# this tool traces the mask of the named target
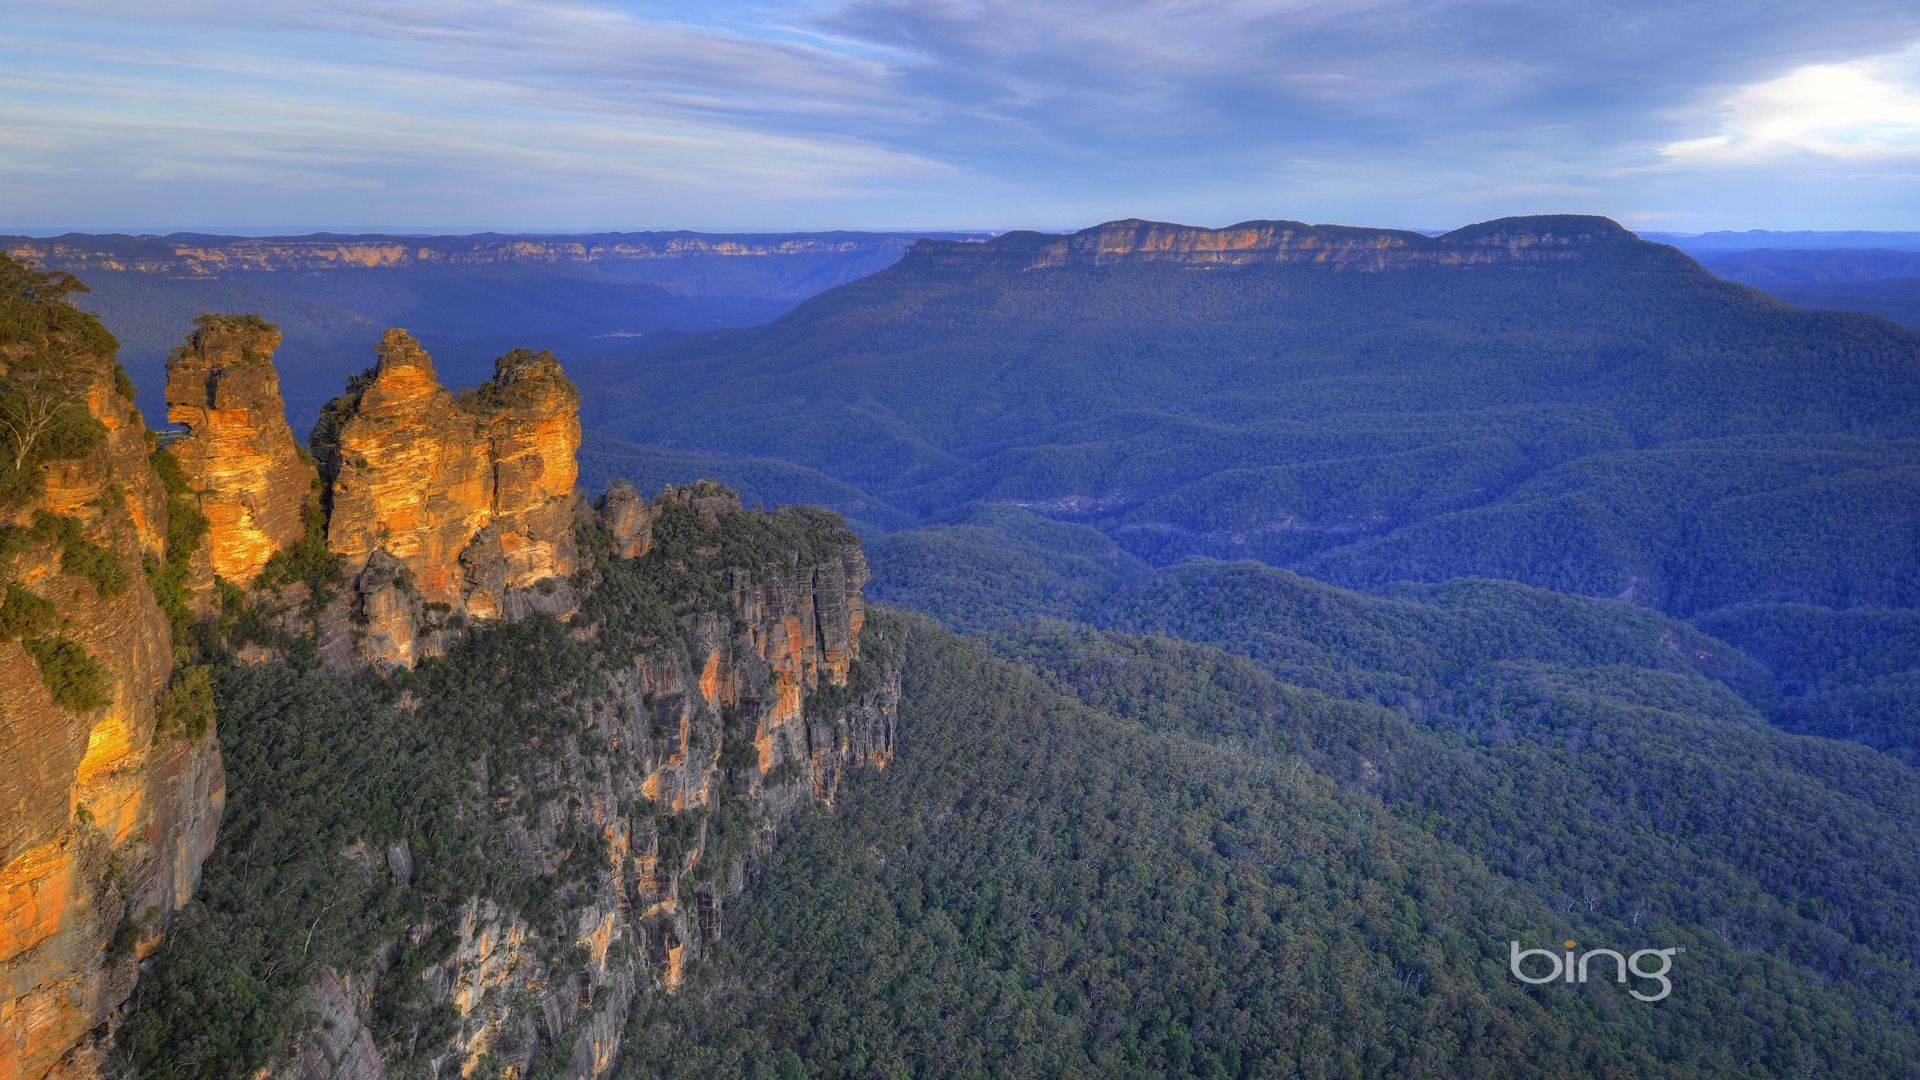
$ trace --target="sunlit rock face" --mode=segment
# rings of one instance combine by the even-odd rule
[[[498,360],[495,380],[460,398],[439,384],[429,355],[404,330],[389,330],[377,351],[377,365],[351,380],[346,394],[325,406],[311,442],[327,486],[327,546],[343,558],[357,597],[360,656],[377,664],[407,666],[444,648],[445,636],[426,624],[452,617],[499,618],[524,610],[565,610],[571,599],[563,585],[534,597],[515,596],[543,581],[558,581],[578,569],[572,529],[580,432],[577,391],[550,354],[518,350]]]
[[[376,550],[384,550],[412,575],[414,588],[425,602],[452,604],[462,599],[457,565],[460,552],[491,517],[494,475],[480,425],[438,381],[428,354],[402,330],[389,330],[377,352],[377,365],[351,382],[347,394],[326,406],[311,441],[329,488],[328,548],[345,558],[349,574],[358,574]]]
[[[169,358],[166,394],[168,421],[187,430],[171,447],[208,520],[207,548],[213,573],[242,584],[252,580],[275,552],[291,547],[304,535],[306,506],[313,495],[314,467],[293,441],[271,358],[280,341],[280,332],[255,316],[202,316],[189,340]]]
[[[5,511],[5,525],[28,527],[44,512],[74,520],[85,542],[111,553],[120,573],[105,587],[68,569],[58,540],[31,541],[8,552],[0,575],[18,591],[0,604],[48,601],[58,620],[57,632],[100,666],[103,702],[76,710],[57,702],[39,662],[19,638],[0,641],[0,843],[0,1079],[90,1075],[98,1066],[105,1024],[132,991],[138,959],[156,949],[169,917],[191,896],[220,818],[224,796],[223,772],[211,725],[197,731],[160,729],[159,700],[175,674],[170,625],[142,574],[142,559],[159,560],[165,550],[167,498],[149,459],[148,433],[133,403],[116,388],[112,356],[89,353],[70,358],[66,382],[106,436],[89,454],[44,465],[45,492]],[[0,344],[0,377],[25,352]]]
[[[551,353],[519,349],[497,360],[495,378],[476,393],[468,406],[482,422],[493,472],[491,524],[497,531],[506,566],[506,586],[524,589],[543,579],[573,574],[578,562],[572,527],[578,470],[576,455],[581,442],[578,392]]]

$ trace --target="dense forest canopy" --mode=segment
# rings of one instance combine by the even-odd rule
[[[590,950],[570,929],[609,882],[607,835],[539,802],[628,752],[595,695],[662,655],[680,663],[699,625],[747,633],[736,585],[823,560],[861,531],[875,570],[863,657],[807,710],[845,707],[889,664],[900,673],[897,754],[772,835],[746,802],[758,756],[728,706],[702,712],[726,786],[706,805],[634,800],[661,853],[712,852],[682,884],[689,909],[733,870],[726,927],[676,990],[640,993],[607,1074],[645,1076],[1920,1076],[1920,499],[1920,336],[1873,317],[1796,310],[1708,274],[1680,253],[1593,225],[1594,249],[1561,263],[1341,272],[1314,265],[1189,266],[1167,261],[1026,266],[1048,237],[943,247],[817,297],[776,322],[568,368],[585,388],[584,484],[721,477],[754,502],[833,506],[713,515],[718,485],[658,505],[648,555],[615,559],[609,525],[581,516],[577,613],[477,628],[413,671],[343,676],[230,587],[212,612],[169,609],[194,660],[194,717],[216,720],[233,801],[199,893],[150,962],[112,1053],[146,1075],[249,1076],[332,1028],[323,989],[357,979],[377,1057],[394,1075],[446,1075],[439,1047],[461,1019],[422,986],[457,947],[448,925],[481,901],[513,914],[557,970]],[[1632,977],[1536,986],[1512,977],[1513,948],[1671,949],[1671,994],[1649,1003]],[[578,1074],[578,1037],[554,1021],[524,1047],[529,1076]],[[324,595],[340,568],[319,556],[267,582]],[[513,855],[538,816],[543,862]]]

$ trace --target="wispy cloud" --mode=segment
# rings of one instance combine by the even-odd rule
[[[699,5],[641,0],[291,0],[254,6],[199,0],[76,0],[13,10],[0,49],[0,224],[494,223],[501,226],[1064,225],[1135,213],[1213,221],[1268,215],[1429,226],[1517,210],[1559,209],[1668,215],[1714,204],[1713,174],[1752,171],[1795,155],[1860,161],[1902,156],[1920,140],[1915,70],[1920,13],[1910,0],[1839,0],[1818,9],[1781,0],[1532,0],[719,0]],[[1889,178],[1845,206],[1920,226],[1914,187]],[[1753,223],[1812,224],[1803,190],[1773,206],[1756,185]]]

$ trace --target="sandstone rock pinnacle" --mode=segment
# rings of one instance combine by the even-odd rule
[[[577,391],[550,354],[520,349],[498,359],[495,379],[461,398],[440,385],[429,355],[402,329],[387,330],[374,367],[350,380],[346,394],[325,406],[311,441],[328,489],[328,547],[342,558],[359,594],[359,614],[368,621],[362,649],[375,662],[403,665],[437,649],[433,637],[396,624],[432,610],[484,619],[509,615],[508,592],[574,573],[579,562],[572,531],[576,456],[581,441]],[[376,553],[384,553],[378,572],[368,573]]]
[[[315,470],[296,445],[285,419],[285,410],[271,358],[281,339],[278,330],[255,315],[229,316],[205,315],[197,320],[194,332],[168,360],[167,419],[188,429],[171,447],[209,522],[207,541],[213,572],[236,582],[250,582],[274,553],[292,546],[305,534],[305,510],[312,493]]]

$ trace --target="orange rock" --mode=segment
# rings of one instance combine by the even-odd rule
[[[494,478],[491,521],[498,526],[508,565],[508,585],[522,589],[548,577],[571,575],[577,567],[572,528],[574,490],[578,475],[577,454],[582,435],[578,416],[579,394],[550,353],[518,349],[497,360],[495,379],[482,386],[472,402],[473,409],[485,423]]]
[[[173,673],[171,629],[141,573],[142,559],[163,557],[166,529],[166,494],[148,459],[147,432],[138,410],[118,391],[111,354],[70,357],[66,378],[106,433],[103,441],[83,457],[46,463],[44,493],[6,515],[16,525],[44,510],[73,518],[88,541],[113,553],[124,572],[124,587],[106,590],[63,570],[57,548],[45,543],[12,552],[0,576],[52,603],[62,622],[60,633],[99,664],[105,703],[79,713],[54,702],[33,659],[14,640],[0,643],[0,813],[0,1076],[8,1079],[81,1074],[98,1055],[83,1043],[131,994],[136,956],[156,943],[168,917],[191,895],[218,822],[224,798],[223,774],[211,731],[192,742],[178,732],[156,732],[157,700]],[[139,918],[132,949],[107,957],[106,948],[126,918]]]
[[[493,477],[479,425],[438,382],[429,357],[404,330],[389,330],[377,351],[377,365],[350,382],[347,394],[326,405],[311,442],[330,489],[328,547],[345,558],[349,574],[358,574],[376,550],[385,550],[414,576],[414,585],[424,602],[454,604],[462,600],[455,571],[459,554],[488,520],[492,509]]]
[[[254,316],[205,316],[197,319],[195,332],[168,360],[167,419],[188,429],[171,447],[210,524],[207,540],[213,573],[240,583],[251,582],[274,552],[293,546],[305,533],[304,516],[316,471],[293,441],[271,358],[281,339],[278,329]]]
[[[461,400],[440,385],[428,355],[405,331],[388,330],[373,368],[350,381],[347,393],[324,408],[312,440],[330,495],[328,541],[356,581],[360,613],[367,619],[361,654],[380,663],[408,666],[442,640],[419,633],[429,608],[488,620],[509,614],[508,592],[572,574],[579,566],[573,531],[579,425],[577,392],[550,354],[518,350],[498,360],[495,379]]]

